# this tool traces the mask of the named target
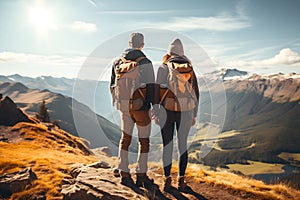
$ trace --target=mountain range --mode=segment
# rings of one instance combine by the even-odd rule
[[[204,81],[200,76],[199,83],[201,87],[200,110],[200,122],[197,135],[194,138],[189,150],[191,155],[191,161],[215,167],[219,166],[232,169],[237,169],[243,172],[266,181],[271,182],[277,181],[289,176],[299,177],[300,169],[300,94],[300,75],[295,73],[287,74],[274,74],[270,75],[248,74],[244,76],[237,76],[234,78],[222,78],[223,71],[219,71],[211,74],[207,74]],[[224,124],[221,124],[222,130],[220,134],[211,135],[207,134],[213,126],[210,126],[212,122],[212,115],[222,109],[226,111],[224,116],[215,116],[215,119],[224,118]],[[263,163],[270,169],[261,171],[260,168]],[[276,172],[269,171],[277,166],[280,166]],[[202,155],[207,149],[210,150],[206,155]],[[222,82],[215,81],[217,76]],[[202,86],[210,84],[210,88]],[[213,103],[219,106],[220,107],[213,107]],[[224,104],[224,96],[227,98]],[[249,173],[247,169],[253,169]],[[213,102],[211,96],[214,96]]]
[[[6,76],[0,75],[0,82],[19,82],[32,89],[48,90],[55,93],[59,93],[66,96],[75,98],[78,101],[88,106],[96,113],[105,117],[111,117],[111,107],[112,103],[109,87],[109,82],[105,81],[86,80],[76,79],[63,78],[58,78],[50,76],[42,76],[34,78],[30,77],[22,76],[17,74]],[[76,85],[76,89],[74,92],[73,90]]]
[[[111,147],[115,155],[117,150],[115,150],[118,145],[121,133],[120,128],[103,117],[95,113],[87,106],[69,97],[46,90],[30,89],[21,83],[9,82],[0,83],[0,93],[4,96],[8,96],[24,111],[33,116],[37,113],[39,107],[43,100],[45,100],[52,121],[56,120],[61,128],[74,135],[87,139],[91,143],[91,147],[107,146]]]
[[[252,74],[234,69],[223,69],[199,76],[200,102],[198,117],[199,123],[190,145],[190,161],[216,167],[227,167],[233,164],[239,163],[247,166],[251,161],[264,163],[281,164],[284,172],[290,171],[299,172],[300,160],[300,86],[300,76],[294,73],[288,74],[276,74],[268,75]],[[101,131],[96,127],[97,122],[91,116],[95,116],[108,131],[104,131],[106,136],[116,147],[120,137],[120,131],[119,127],[92,112],[98,109],[99,113],[111,113],[111,102],[108,82],[83,81],[80,87],[86,85],[85,89],[78,90],[76,96],[83,96],[82,103],[87,102],[88,107],[75,100],[76,108],[80,108],[77,113],[82,117],[80,121],[87,123],[92,121],[94,125],[80,126],[85,128],[76,131],[72,113],[72,98],[59,94],[53,93],[49,90],[72,95],[72,84],[76,83],[75,79],[71,79],[47,77],[30,78],[17,75],[10,76],[0,76],[0,81],[10,81],[0,85],[0,92],[11,97],[20,107],[33,114],[37,111],[39,105],[43,99],[48,99],[48,105],[52,119],[62,120],[62,127],[73,133],[81,133],[78,135],[92,141],[92,147],[107,146],[107,140],[102,140],[102,137],[85,137],[86,132],[92,135]],[[89,88],[95,88],[95,84],[99,95],[105,101],[91,100]],[[208,135],[209,130],[215,126],[222,130],[220,135]],[[161,142],[159,137],[151,138],[154,143],[153,148],[160,148],[159,142]],[[37,90],[28,89],[34,85],[48,90]],[[206,156],[201,155],[202,149],[211,149]],[[28,82],[26,86],[13,82],[17,81]],[[288,166],[297,167],[290,170],[285,170]],[[104,116],[111,120],[111,114]],[[216,113],[222,114],[217,117]],[[154,154],[160,155],[158,151]]]
[[[41,122],[20,109],[8,96],[0,99],[0,116],[7,116],[0,119],[0,172],[0,199],[84,199],[88,200],[101,199],[193,199],[214,199],[218,200],[229,199],[299,199],[300,191],[291,187],[290,184],[276,184],[268,185],[262,182],[223,170],[217,172],[202,169],[198,164],[189,165],[186,172],[186,179],[189,184],[191,192],[183,193],[175,188],[167,192],[163,191],[164,176],[161,163],[149,163],[149,169],[147,175],[154,180],[155,186],[150,188],[138,187],[134,184],[120,184],[120,177],[115,177],[112,172],[119,161],[116,157],[100,154],[96,156],[90,148],[79,138],[64,131],[54,124]],[[175,187],[178,168],[173,166],[171,176]],[[136,181],[136,177],[132,175],[133,181]]]

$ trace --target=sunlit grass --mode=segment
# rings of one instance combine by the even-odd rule
[[[237,175],[229,172],[221,172],[207,171],[200,168],[196,165],[190,165],[187,170],[187,176],[192,177],[195,181],[200,183],[203,182],[209,183],[223,187],[236,192],[247,193],[267,199],[300,199],[300,191],[289,187],[287,185],[281,184],[268,185],[261,181],[242,176]],[[175,172],[178,168],[174,168]]]
[[[290,161],[296,161],[300,162],[300,153],[291,153],[283,152],[277,156],[279,156],[279,157],[285,160]]]
[[[32,185],[28,187],[25,191],[13,194],[11,199],[30,199],[33,195],[46,194],[47,199],[63,199],[60,193],[62,180],[69,177],[70,166],[75,163],[84,163],[86,164],[94,162],[100,159],[107,162],[112,166],[117,164],[117,159],[114,157],[110,158],[106,157],[97,158],[87,153],[86,147],[80,139],[58,129],[48,130],[46,126],[39,124],[18,123],[13,129],[26,138],[34,139],[30,141],[21,141],[14,143],[10,143],[0,142],[0,174],[16,171],[27,167],[31,167],[33,171],[37,174],[38,180],[34,181]],[[186,175],[197,183],[206,183],[226,189],[235,193],[241,193],[246,194],[251,197],[260,197],[266,199],[299,199],[300,195],[300,191],[291,188],[284,184],[268,185],[260,181],[238,175],[228,172],[217,172],[206,170],[195,164],[189,164]],[[162,175],[162,168],[161,163],[149,163],[149,170],[157,171]],[[174,162],[172,170],[173,174],[178,172],[177,162]],[[136,163],[131,166],[133,169]]]
[[[95,157],[87,154],[86,152],[78,148],[78,146],[84,145],[79,139],[65,132],[52,130],[53,131],[48,131],[46,127],[42,125],[36,125],[24,123],[21,123],[12,128],[16,130],[26,138],[30,137],[34,139],[34,140],[28,142],[22,141],[15,143],[8,143],[0,142],[0,174],[16,171],[30,166],[35,174],[36,173],[38,180],[34,181],[32,185],[22,192],[16,193],[12,195],[11,199],[25,199],[29,198],[33,195],[42,194],[46,194],[48,199],[63,199],[60,193],[61,187],[61,183],[63,179],[69,177],[68,172],[70,170],[70,166],[75,163],[91,163],[97,161]]]
[[[285,165],[281,164],[274,164],[251,161],[247,161],[251,164],[247,165],[239,164],[228,164],[227,166],[232,170],[239,171],[246,175],[261,174],[278,174],[283,173],[283,169],[281,168]]]

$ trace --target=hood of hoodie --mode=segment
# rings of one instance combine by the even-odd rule
[[[136,60],[138,58],[143,56],[146,57],[144,53],[140,50],[136,49],[129,49],[125,50],[122,54],[122,58],[123,57],[128,60]]]

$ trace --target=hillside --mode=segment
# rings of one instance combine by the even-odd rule
[[[244,164],[244,169],[253,161],[257,161],[265,163],[282,164],[282,172],[278,172],[278,176],[270,178],[271,173],[265,172],[265,175],[259,178],[270,181],[278,180],[277,177],[283,178],[291,173],[299,173],[300,160],[298,156],[300,153],[300,136],[299,132],[300,128],[300,79],[298,75],[294,74],[256,75],[254,75],[227,80],[223,82],[226,94],[226,114],[224,126],[221,135],[205,137],[210,116],[203,113],[211,113],[210,107],[212,103],[208,101],[210,95],[208,91],[202,90],[201,103],[202,113],[200,113],[200,124],[198,134],[194,139],[190,151],[195,154],[207,145],[211,145],[212,151],[204,158],[195,162],[203,163],[212,166],[221,166],[226,167],[227,164],[234,164],[239,163]],[[216,96],[222,96],[216,92]],[[217,101],[221,99],[216,97]],[[290,156],[281,156],[284,154]],[[219,101],[219,105],[223,104]]]
[[[109,90],[109,82],[105,81],[84,80],[76,79],[71,79],[62,77],[60,78],[48,76],[42,76],[34,78],[30,77],[22,76],[18,74],[7,76],[0,75],[0,82],[8,82],[15,83],[19,82],[32,89],[47,90],[55,93],[59,93],[63,95],[71,97],[84,104],[91,108],[94,112],[98,114],[107,118],[111,117],[111,106],[112,102],[111,97]],[[76,90],[73,88],[76,87]]]
[[[44,99],[49,111],[51,120],[57,120],[62,129],[73,134],[73,135],[82,137],[90,141],[92,147],[105,146],[115,147],[118,143],[120,136],[120,129],[115,125],[103,117],[96,114],[85,105],[69,97],[46,90],[31,89],[20,83],[0,83],[0,92],[5,96],[9,96],[24,111],[34,116],[38,110],[39,106]],[[116,148],[114,148],[114,154],[116,154]],[[74,121],[74,116],[76,117],[76,121]]]
[[[12,194],[11,199],[33,199],[37,198],[58,199],[62,199],[64,194],[75,195],[81,195],[81,199],[94,199],[92,194],[99,197],[98,199],[115,199],[117,194],[118,199],[127,199],[131,196],[137,199],[152,199],[160,193],[151,193],[141,189],[135,190],[119,184],[119,179],[112,176],[112,167],[116,166],[117,159],[114,157],[108,157],[102,156],[97,158],[91,154],[89,149],[83,144],[81,140],[49,124],[39,124],[21,122],[12,127],[4,126],[0,126],[1,132],[1,138],[6,137],[6,142],[0,141],[0,151],[1,155],[0,162],[0,177],[5,173],[9,173],[30,167],[37,177],[33,182],[22,191]],[[172,193],[161,192],[160,199],[218,199],[223,200],[228,199],[299,199],[300,192],[283,185],[265,185],[264,183],[230,173],[226,172],[216,172],[204,170],[196,165],[189,165],[187,173],[188,180],[194,192],[190,194],[179,193],[176,189]],[[154,178],[161,191],[163,186],[161,173],[162,173],[161,163],[149,163],[150,170],[149,175]],[[105,163],[93,164],[79,170],[76,174],[81,177],[80,182],[71,178],[74,176],[74,166],[83,166],[79,163],[91,164],[99,159],[111,165],[106,167]],[[172,175],[175,181],[177,169],[175,166],[172,170]],[[74,180],[77,190],[69,190],[71,184]],[[62,187],[66,189],[62,195]]]
[[[190,156],[190,161],[196,163],[201,163],[210,166],[215,167],[219,166],[239,171],[250,176],[255,177],[268,182],[272,182],[280,180],[286,181],[291,180],[296,187],[300,186],[299,180],[291,177],[297,177],[300,173],[300,151],[299,147],[300,139],[299,132],[300,128],[299,126],[300,112],[299,108],[300,90],[300,79],[298,74],[282,74],[264,75],[252,74],[234,69],[223,69],[205,75],[199,78],[199,85],[201,89],[200,106],[198,119],[200,119],[196,134],[191,137]],[[26,103],[22,104],[26,98],[36,97],[45,93],[47,94],[52,93],[48,91],[39,91],[37,96],[30,92],[38,90],[32,90],[13,84],[5,83],[12,87],[10,94],[16,97],[20,106],[31,112],[34,104],[36,112],[38,105],[37,101],[42,101],[42,98],[36,98],[39,100],[32,103]],[[95,131],[90,131],[96,121],[86,116],[86,108],[78,103],[76,107],[80,108],[77,115],[85,125],[77,132],[84,133],[89,130],[92,135],[100,130],[96,127]],[[220,118],[225,117],[223,129],[221,135],[207,134],[211,127],[221,125],[211,123],[211,118],[214,111],[222,111],[226,106],[226,116],[214,116],[217,121],[222,121]],[[64,113],[65,107],[70,107],[71,103],[66,96],[58,95],[63,97],[59,104],[49,102],[49,108],[53,114],[56,112],[66,114],[68,113],[68,108]],[[151,138],[152,151],[149,160],[156,161],[160,159],[161,145],[161,137],[157,135]],[[105,137],[113,142],[112,148],[115,156],[118,149],[116,149],[120,136],[117,134],[109,134],[113,131],[107,131]],[[131,147],[132,152],[136,152],[137,143],[135,140]],[[111,108],[111,103],[104,102],[98,105]],[[204,157],[200,154],[207,149],[213,149]],[[55,87],[59,88],[59,84],[64,78],[53,81],[57,84]],[[212,93],[214,96],[215,105],[220,106],[212,108]],[[106,146],[105,142],[99,141],[100,146]],[[89,140],[96,142],[95,137],[91,136]],[[106,124],[110,129],[110,123],[105,122],[100,125]],[[85,90],[79,90],[78,93],[84,94]],[[64,106],[54,108],[55,104]],[[224,87],[225,95],[222,94],[222,87]],[[69,112],[68,119],[73,116]],[[91,120],[94,121],[90,127],[89,124]],[[45,80],[50,80],[49,77],[44,77]],[[158,127],[153,126],[156,132]],[[16,87],[18,92],[13,92]],[[80,135],[80,137],[85,137],[85,135]],[[24,99],[22,95],[27,96]],[[67,100],[69,103],[63,103]],[[104,96],[109,94],[103,93]],[[50,95],[47,98],[51,99]]]

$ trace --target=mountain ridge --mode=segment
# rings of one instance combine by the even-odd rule
[[[90,108],[69,97],[44,90],[30,89],[20,83],[2,83],[0,86],[0,91],[3,95],[8,96],[15,101],[17,105],[30,114],[35,116],[42,101],[45,100],[49,111],[51,120],[57,120],[60,126],[65,130],[77,136],[83,137],[90,141],[93,147],[104,146],[110,145],[110,147],[114,149],[113,153],[117,154],[116,145],[117,141],[113,141],[119,139],[121,134],[120,128],[103,117],[94,113]],[[77,121],[74,121],[74,115],[77,115]]]

